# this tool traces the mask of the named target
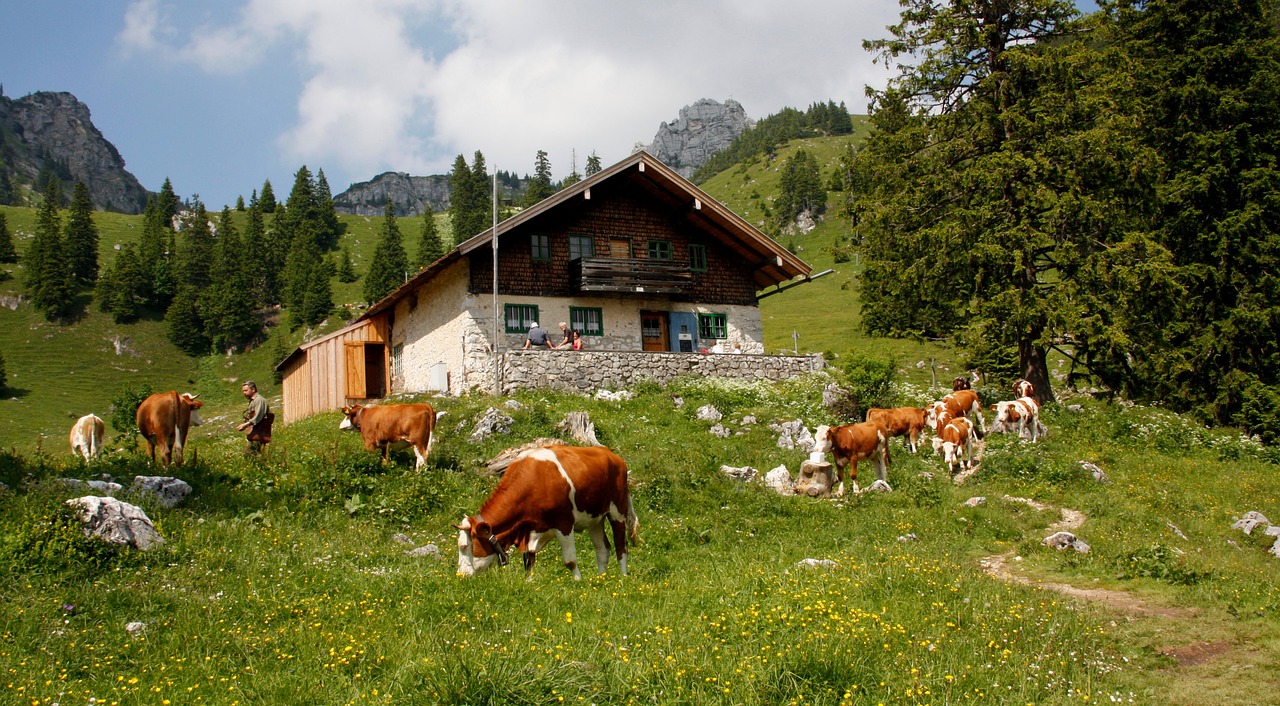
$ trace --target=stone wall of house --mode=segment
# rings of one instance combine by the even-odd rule
[[[469,310],[478,306],[466,292],[467,274],[464,262],[458,262],[435,278],[431,283],[398,302],[394,311],[395,318],[390,344],[392,348],[392,392],[422,392],[431,390],[431,371],[437,365],[444,364],[447,370],[449,392],[456,394],[464,390],[467,353],[473,346],[471,333],[476,327]]]
[[[685,374],[753,380],[780,380],[822,369],[825,363],[820,355],[802,356],[777,356],[746,354],[704,355],[700,354],[610,351],[530,351],[505,352],[501,365],[503,373],[503,394],[510,394],[520,389],[537,388],[591,392],[598,389],[618,390],[645,380],[665,383]]]

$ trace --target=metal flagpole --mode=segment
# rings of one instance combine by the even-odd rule
[[[494,395],[501,395],[500,366],[500,355],[498,350],[499,340],[498,272],[498,251],[497,218],[498,209],[497,194],[497,172],[495,164],[493,174],[492,201],[492,227],[491,231],[493,260],[492,264],[493,274],[492,284],[493,302],[493,322],[494,378],[495,376]]]

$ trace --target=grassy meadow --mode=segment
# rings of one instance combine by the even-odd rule
[[[1256,686],[1280,680],[1280,596],[1274,559],[1229,524],[1248,509],[1280,517],[1269,451],[1230,433],[1206,430],[1159,410],[1079,399],[1080,412],[1053,405],[1044,416],[1052,435],[1036,445],[990,434],[980,472],[962,487],[951,483],[938,457],[894,447],[889,479],[895,491],[828,500],[778,496],[760,483],[730,480],[720,465],[798,469],[804,452],[779,448],[769,422],[800,418],[809,426],[832,421],[819,402],[830,373],[775,385],[682,380],[668,387],[642,386],[624,403],[540,392],[519,393],[510,434],[471,441],[475,423],[498,400],[481,395],[432,401],[447,413],[429,467],[417,473],[407,452],[385,466],[329,413],[282,428],[264,460],[245,461],[236,435],[197,438],[198,462],[177,471],[196,491],[171,511],[141,501],[167,543],[146,553],[116,551],[82,536],[62,503],[74,494],[50,478],[152,474],[138,454],[116,453],[88,467],[62,453],[1,456],[0,560],[12,569],[0,577],[0,702],[141,704],[580,703],[868,704],[889,703],[1200,703],[1206,689],[1221,703],[1266,703]],[[588,411],[601,439],[628,460],[641,538],[623,578],[612,559],[607,573],[575,582],[549,547],[527,581],[518,563],[471,579],[456,578],[456,521],[475,511],[495,484],[481,463],[506,447],[555,433],[555,425],[570,411]],[[1170,615],[1142,615],[988,577],[979,558],[1007,552],[1025,575],[1122,591]],[[1009,494],[1087,513],[1078,535],[1093,546],[1088,555],[1058,553],[1039,544],[1058,513],[1000,499]],[[1160,651],[1203,643],[1227,652],[1214,660],[1185,666]],[[734,434],[721,440],[694,413],[701,405],[714,404]],[[931,398],[931,391],[903,382],[893,389],[904,404]],[[1096,483],[1080,459],[1103,466],[1112,482]],[[410,556],[408,550],[435,544],[440,556]],[[591,543],[581,538],[579,559],[590,567]],[[977,508],[961,504],[974,495],[988,498]]]
[[[779,496],[759,483],[730,480],[721,465],[798,471],[804,452],[779,448],[772,422],[800,419],[808,426],[848,421],[820,405],[829,382],[857,385],[841,372],[851,353],[896,361],[892,404],[920,404],[939,397],[963,365],[945,343],[870,338],[860,331],[857,260],[834,262],[848,225],[829,217],[808,234],[779,236],[824,277],[761,300],[768,352],[828,352],[829,371],[777,385],[684,379],[665,387],[641,385],[622,403],[530,390],[507,400],[479,394],[429,400],[446,414],[428,467],[417,473],[407,452],[384,465],[330,412],[280,428],[262,460],[243,459],[238,382],[251,377],[279,404],[270,372],[281,351],[344,325],[360,307],[344,307],[314,332],[274,326],[269,339],[245,354],[191,359],[174,352],[158,319],[118,327],[92,307],[73,325],[51,324],[25,306],[0,307],[0,349],[8,363],[9,387],[0,403],[0,573],[0,704],[898,704],[1280,703],[1280,574],[1264,540],[1230,529],[1235,519],[1252,509],[1280,522],[1280,497],[1273,490],[1280,455],[1230,430],[1210,430],[1164,410],[1067,395],[1042,413],[1051,435],[1035,444],[990,434],[977,475],[957,487],[926,444],[914,455],[894,441],[888,479],[895,491],[828,500]],[[577,541],[585,578],[575,583],[551,546],[527,580],[518,563],[466,581],[456,576],[456,522],[477,508],[496,484],[482,463],[506,448],[557,434],[556,424],[573,411],[588,411],[600,440],[628,460],[641,540],[629,557],[630,576],[594,575],[590,541]],[[64,503],[80,493],[52,480],[157,474],[128,443],[89,466],[69,456],[65,436],[73,418],[92,410],[106,419],[113,395],[141,384],[201,393],[209,423],[193,431],[194,462],[174,470],[195,492],[173,510],[136,497],[167,542],[145,553],[120,551],[83,536]],[[701,187],[760,226],[785,159],[803,145],[828,172],[853,136],[800,141],[715,177]],[[1073,532],[1092,547],[1088,554],[1053,551],[1040,543],[1061,516],[1057,508],[1077,510],[1088,519]],[[366,270],[383,219],[342,215],[357,272]],[[103,264],[140,232],[141,218],[98,213]],[[511,433],[472,440],[476,421],[492,406],[511,414]],[[3,206],[20,254],[29,242],[35,211]],[[719,408],[732,435],[719,439],[694,414],[706,403]],[[1028,584],[998,580],[983,571],[983,560],[997,556]],[[0,302],[21,293],[20,268],[1,265],[19,276],[0,281]],[[411,256],[416,248],[418,219],[401,218],[399,227]],[[335,302],[357,302],[361,285],[334,282]],[[1096,482],[1082,461],[1103,467],[1111,481]],[[979,390],[989,402],[1007,395],[994,386]]]

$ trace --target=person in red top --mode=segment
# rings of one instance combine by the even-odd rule
[[[583,344],[580,332],[574,330],[572,333],[572,350],[582,350]]]

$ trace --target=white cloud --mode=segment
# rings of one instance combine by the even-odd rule
[[[643,3],[601,3],[595,0],[529,0],[518,2],[473,2],[466,0],[248,0],[234,20],[220,27],[205,21],[186,31],[187,40],[174,45],[160,39],[172,35],[157,0],[138,0],[129,6],[119,44],[137,51],[170,51],[208,71],[286,72],[303,75],[294,124],[277,128],[284,161],[333,165],[360,181],[386,169],[423,173],[447,173],[455,155],[483,151],[490,166],[520,173],[531,172],[536,151],[548,150],[557,177],[569,172],[570,151],[576,149],[579,169],[592,149],[608,164],[629,154],[633,142],[650,142],[660,122],[676,119],[679,108],[701,98],[736,99],[757,119],[787,106],[802,108],[815,101],[844,100],[855,113],[864,110],[863,84],[883,85],[885,73],[860,46],[864,38],[885,36],[884,27],[897,19],[897,0],[793,0],[784,6],[770,0],[719,0],[695,3],[655,0]],[[284,67],[253,63],[278,47],[293,52],[294,63]]]

